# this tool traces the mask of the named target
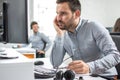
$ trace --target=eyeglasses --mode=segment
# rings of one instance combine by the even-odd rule
[[[67,69],[67,66],[63,67],[57,67],[55,68],[57,72],[59,69]],[[65,59],[64,59],[62,63],[69,59],[73,57],[73,55],[69,57]]]

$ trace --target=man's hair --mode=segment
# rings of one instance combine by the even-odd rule
[[[35,22],[37,21],[32,21],[30,25],[30,26],[32,30],[32,26],[39,23]]]
[[[76,12],[74,11],[79,10],[81,11],[81,4],[79,0],[57,0],[56,2],[57,4],[61,3],[68,2],[68,4],[72,12]]]

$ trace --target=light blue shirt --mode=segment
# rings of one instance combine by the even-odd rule
[[[29,42],[30,43],[32,44],[32,48],[35,48],[37,50],[44,50],[44,51],[48,50],[51,45],[51,42],[48,37],[43,34],[44,33],[37,32],[36,34],[34,33],[31,37],[30,35]],[[45,43],[46,45],[44,48]]]
[[[81,19],[74,33],[68,32],[65,33],[64,36],[60,37],[56,36],[52,50],[51,57],[51,61],[53,66],[56,67],[60,65],[63,61],[63,60],[65,53],[68,53],[71,57],[72,55],[72,60],[82,60],[88,64],[90,68],[90,72],[93,74],[111,75],[115,75],[117,74],[116,70],[114,66],[120,62],[120,54],[117,49],[110,35],[109,34],[108,30],[106,30],[104,26],[98,23],[99,22],[92,21]]]

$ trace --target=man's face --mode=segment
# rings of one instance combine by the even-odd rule
[[[72,13],[68,5],[68,3],[59,3],[61,4],[57,4],[56,12],[57,14],[57,21],[58,23],[57,24],[60,29],[65,30],[70,30],[70,29],[74,24],[74,22],[75,18],[74,13]]]
[[[37,33],[39,28],[38,24],[34,24],[33,26],[32,24],[32,29],[34,33]]]

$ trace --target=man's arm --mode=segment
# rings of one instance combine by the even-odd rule
[[[51,53],[51,55],[50,59],[52,64],[54,68],[59,66],[62,62],[66,51],[65,52],[64,45],[64,34],[66,31],[65,30],[61,30],[58,25],[57,16],[56,16],[53,23],[54,23],[54,27],[57,33],[56,39],[55,39]]]
[[[51,53],[50,59],[52,64],[54,68],[59,66],[62,62],[65,54],[65,50],[63,44],[64,46],[63,41],[63,37],[59,37],[57,36],[54,42]]]
[[[42,39],[44,42],[44,49],[42,50],[46,51],[50,48],[51,44],[52,44],[49,38],[50,37],[48,37],[42,33],[41,34]]]
[[[94,24],[95,28],[94,26],[93,33],[93,35],[97,45],[101,51],[102,55],[103,54],[105,55],[101,58],[97,60],[90,62],[86,63],[90,66],[90,72],[96,74],[103,73],[107,70],[113,67],[119,63],[120,61],[120,54],[115,45],[110,35],[109,34],[109,33],[102,25],[98,24]]]

